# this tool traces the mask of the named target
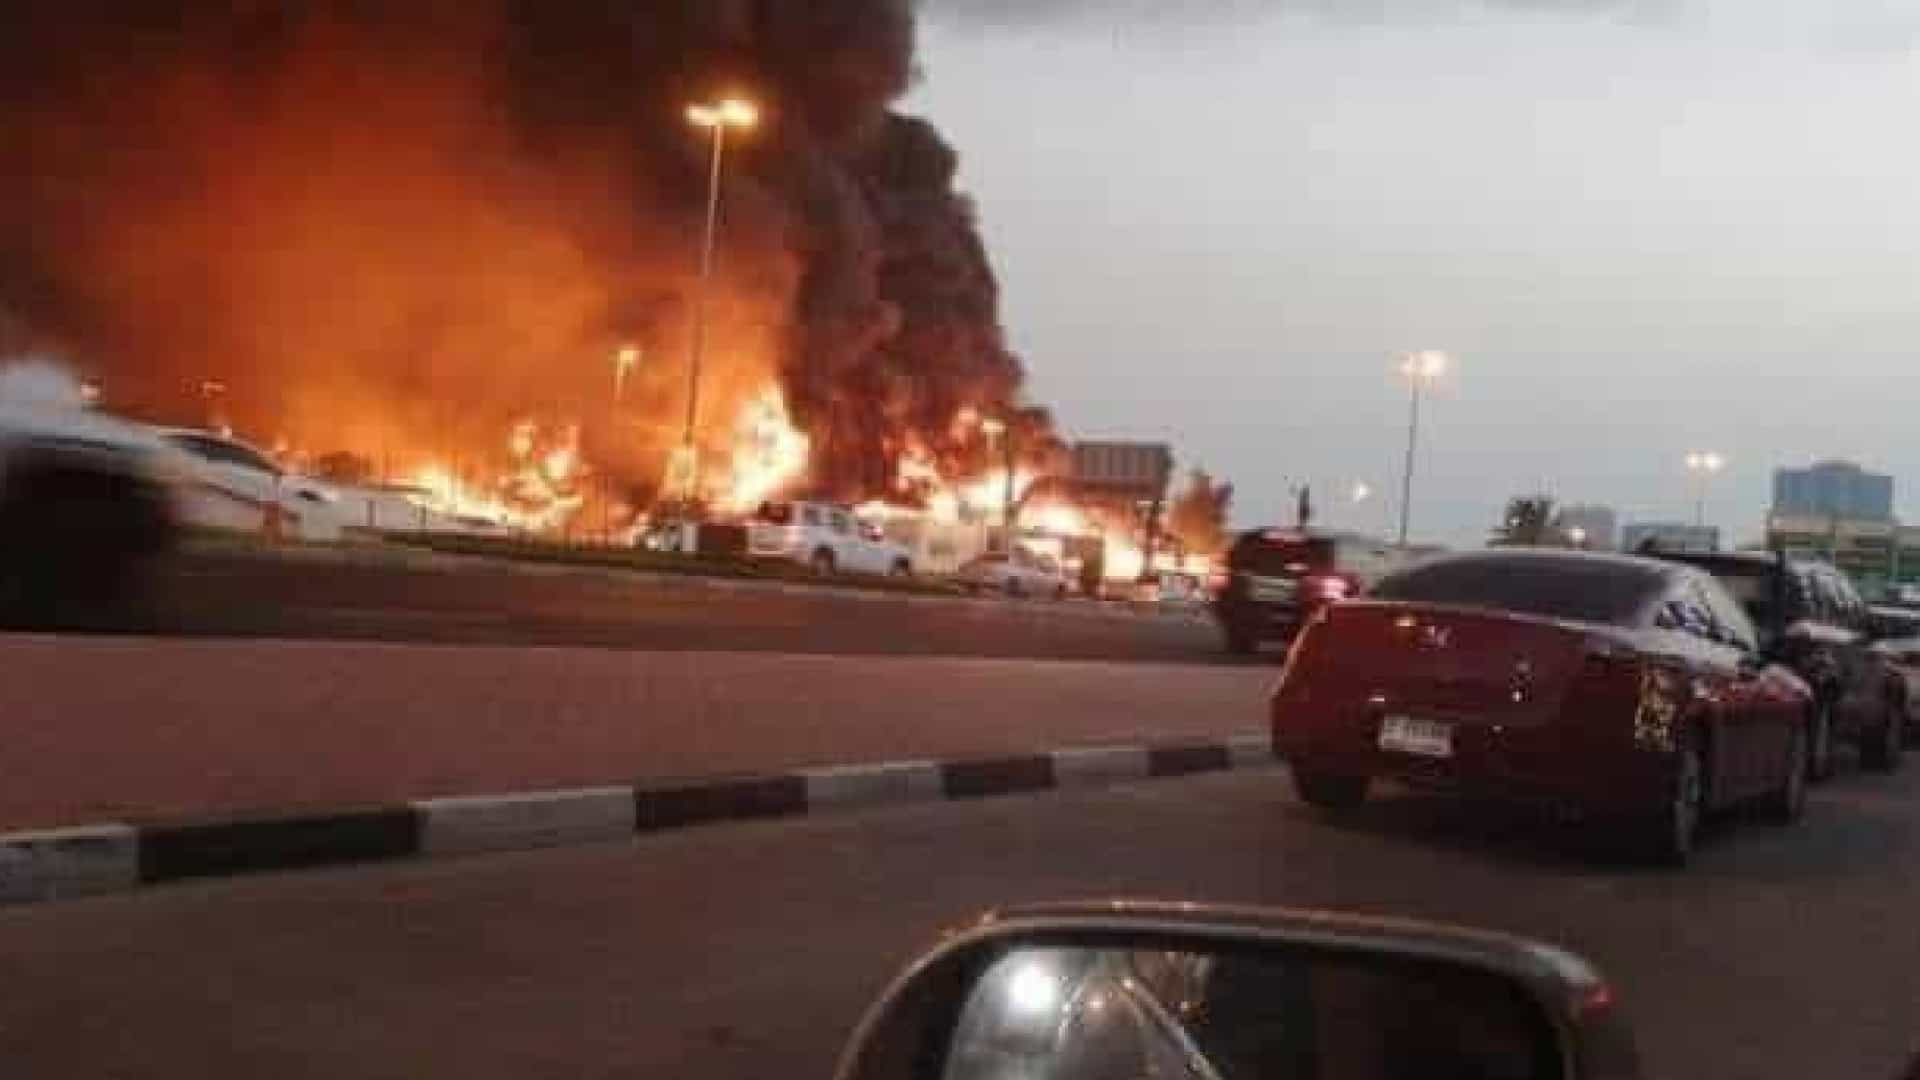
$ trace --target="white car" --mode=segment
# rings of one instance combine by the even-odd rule
[[[1069,594],[1069,583],[1058,561],[1049,556],[1037,554],[1017,545],[1011,552],[990,552],[979,556],[962,566],[955,578],[962,586],[973,592],[992,592],[1015,598],[1029,597],[1063,599]]]
[[[880,526],[860,520],[848,506],[808,501],[776,501],[763,504],[747,527],[747,550],[750,557],[788,560],[808,567],[818,574],[848,573],[905,577],[914,573],[910,549],[887,538]]]
[[[0,613],[25,616],[31,621],[86,619],[120,605],[134,595],[138,576],[148,558],[165,550],[176,537],[165,448],[148,429],[90,409],[78,380],[50,364],[28,363],[0,369]]]
[[[171,428],[156,429],[160,440],[174,451],[180,481],[177,499],[182,521],[196,526],[321,542],[339,540],[347,519],[337,495],[323,484],[283,469],[260,451],[240,441],[210,431]]]

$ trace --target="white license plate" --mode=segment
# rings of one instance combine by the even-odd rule
[[[1298,586],[1296,582],[1288,580],[1264,580],[1255,582],[1250,590],[1250,598],[1256,602],[1285,602],[1294,600],[1298,593]]]
[[[1381,749],[1428,757],[1447,758],[1453,755],[1453,730],[1450,724],[1404,716],[1388,716],[1383,721],[1377,743]]]

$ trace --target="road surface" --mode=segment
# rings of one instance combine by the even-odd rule
[[[0,787],[0,829],[345,806],[437,796],[494,794],[887,760],[1025,753],[1063,747],[1218,737],[1260,728],[1272,668],[896,655],[868,656],[311,642],[0,636],[0,670],[24,675],[0,680],[0,743],[13,767]]]
[[[1424,796],[1395,795],[1338,825],[1305,811],[1278,770],[1078,793],[935,805],[649,836],[628,844],[182,885],[116,898],[0,910],[0,947],[12,991],[0,996],[0,1058],[19,1076],[362,1078],[824,1077],[864,1004],[935,931],[993,903],[1124,894],[1347,908],[1461,921],[1555,939],[1594,958],[1616,981],[1654,1077],[1890,1079],[1920,1039],[1920,936],[1913,929],[1920,902],[1920,770],[1892,777],[1849,775],[1820,790],[1804,824],[1789,830],[1747,825],[1718,836],[1684,874],[1587,862],[1560,832],[1520,819],[1466,813]]]
[[[390,562],[353,563],[295,550],[282,560],[256,555],[195,553],[170,560],[152,582],[151,613],[139,630],[175,636],[307,638],[473,644],[540,644],[659,650],[743,650],[841,654],[932,655],[1227,662],[1217,631],[1202,614],[1139,616],[1084,602],[923,599],[911,604],[896,596],[757,584],[747,589],[699,588],[698,583],[597,571],[522,567],[510,574],[496,564],[446,557],[420,558],[449,569],[421,570]]]

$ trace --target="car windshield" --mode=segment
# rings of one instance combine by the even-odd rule
[[[1445,559],[1395,574],[1381,581],[1372,594],[1376,599],[1465,606],[1602,624],[1630,625],[1666,585],[1668,578],[1658,566],[1578,557],[1492,556]]]
[[[1066,899],[1320,906],[1538,936],[1585,951],[1642,1030],[1647,1073],[1696,1080],[1898,1076],[1920,1029],[1920,662],[1887,663],[1920,600],[1920,8],[1920,0],[0,0],[0,1080],[828,1076],[898,961],[992,909]],[[1283,1080],[1449,1075],[1445,1064],[1302,1055],[1270,1071]],[[887,1066],[940,1076],[934,1032]],[[1069,988],[1045,976],[1021,983],[1016,1014]]]

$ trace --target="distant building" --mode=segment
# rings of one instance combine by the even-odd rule
[[[1670,522],[1629,523],[1621,530],[1621,550],[1631,554],[1651,548],[1666,552],[1691,553],[1709,553],[1719,550],[1720,533],[1718,527]]]
[[[1819,463],[1804,469],[1777,469],[1774,474],[1772,515],[1780,517],[1812,517],[1825,516],[1884,523],[1893,520],[1894,481],[1891,476],[1869,472],[1850,462],[1833,461]]]
[[[1084,494],[1152,504],[1164,500],[1173,469],[1174,457],[1171,447],[1163,443],[1105,442],[1077,442],[1072,447],[1072,482]]]
[[[1767,545],[1794,556],[1828,561],[1847,574],[1870,600],[1898,594],[1902,588],[1920,584],[1920,527],[1901,525],[1889,520],[1869,520],[1832,515],[1796,516],[1775,514],[1767,522]]]
[[[1556,522],[1560,532],[1571,543],[1589,550],[1608,551],[1618,548],[1618,520],[1616,512],[1610,507],[1601,505],[1577,504],[1564,507],[1558,512]]]

